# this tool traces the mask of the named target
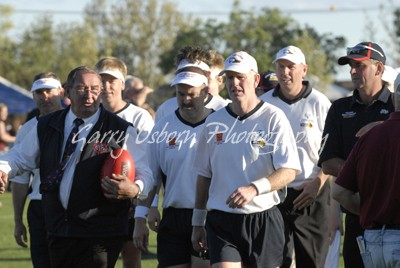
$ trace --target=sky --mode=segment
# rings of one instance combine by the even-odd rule
[[[372,41],[381,45],[387,55],[387,65],[393,65],[390,55],[392,49],[388,35],[384,28],[385,20],[391,24],[392,20],[389,15],[393,7],[400,8],[400,0],[377,0],[371,1],[359,0],[247,0],[241,0],[241,8],[257,13],[263,7],[278,8],[285,14],[290,16],[301,25],[307,25],[313,27],[320,34],[326,34],[330,33],[336,36],[341,35],[347,39],[347,46],[353,46],[362,41]],[[9,5],[14,7],[14,15],[11,17],[16,28],[13,32],[17,37],[37,18],[44,14],[52,14],[55,23],[64,22],[81,21],[84,7],[91,0],[0,0],[0,5]],[[232,8],[233,0],[167,0],[175,3],[180,12],[189,13],[204,18],[217,18],[225,21]],[[344,67],[340,67],[336,80],[348,80],[348,70]],[[385,8],[383,17],[379,8],[382,4]],[[375,32],[373,37],[367,27]],[[111,0],[117,3],[119,0]]]

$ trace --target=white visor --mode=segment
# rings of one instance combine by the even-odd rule
[[[178,66],[177,71],[178,71],[184,68],[191,67],[195,67],[200,69],[204,71],[210,71],[210,67],[205,63],[202,61],[190,62],[190,61],[186,59],[182,59],[184,60],[181,60]]]
[[[181,72],[176,75],[175,78],[172,83],[171,86],[174,86],[178,84],[186,84],[194,87],[198,87],[204,84],[204,85],[208,85],[208,80],[206,76],[193,72]]]
[[[35,81],[34,82],[31,88],[32,93],[33,92],[40,89],[47,89],[60,88],[62,87],[60,81],[56,80],[58,79],[50,78],[42,78]]]
[[[120,71],[116,70],[100,70],[99,72],[100,76],[102,74],[108,74],[118,79],[121,79],[123,83],[124,81],[125,83],[125,79],[123,75]]]

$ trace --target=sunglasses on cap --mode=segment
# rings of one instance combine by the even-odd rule
[[[363,52],[365,52],[365,50],[369,50],[373,51],[377,53],[382,57],[384,58],[384,55],[379,51],[371,47],[364,45],[358,45],[354,47],[347,48],[347,55],[356,54],[363,55]]]

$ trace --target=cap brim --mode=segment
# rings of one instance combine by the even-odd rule
[[[61,82],[53,78],[41,78],[43,79],[39,79],[34,82],[31,88],[32,93],[33,92],[37,90],[43,89],[47,89],[62,88]]]
[[[306,63],[301,60],[296,59],[292,56],[283,56],[281,57],[276,59],[271,63],[275,64],[278,61],[284,59],[282,60],[287,60],[293,63],[294,64],[304,64]]]
[[[206,76],[197,73],[189,72],[181,72],[176,75],[175,78],[171,84],[171,86],[174,86],[178,84],[186,84],[195,87],[199,87],[202,85],[206,85],[208,84],[208,80]]]
[[[121,79],[124,83],[125,81],[125,79],[123,75],[120,71],[108,70],[101,70],[98,72],[101,76],[101,74],[107,74],[112,76],[118,79]]]
[[[369,57],[361,55],[353,54],[345,56],[339,58],[338,60],[338,64],[340,65],[344,65],[348,64],[350,60],[361,61],[365,60],[370,59]]]
[[[179,64],[177,68],[177,72],[178,71],[185,68],[192,67],[198,68],[204,71],[210,71],[210,67],[205,63],[201,61],[193,62],[188,61],[190,60],[184,59]]]

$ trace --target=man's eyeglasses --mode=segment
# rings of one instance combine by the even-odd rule
[[[82,96],[89,92],[93,95],[98,96],[100,93],[102,89],[100,86],[90,86],[92,87],[84,86],[76,86],[75,89],[77,94]]]
[[[373,51],[377,53],[382,57],[384,57],[384,55],[379,51],[371,47],[364,45],[358,45],[354,47],[347,48],[347,55],[356,54],[364,55],[363,54],[363,53],[365,50],[369,50]]]

